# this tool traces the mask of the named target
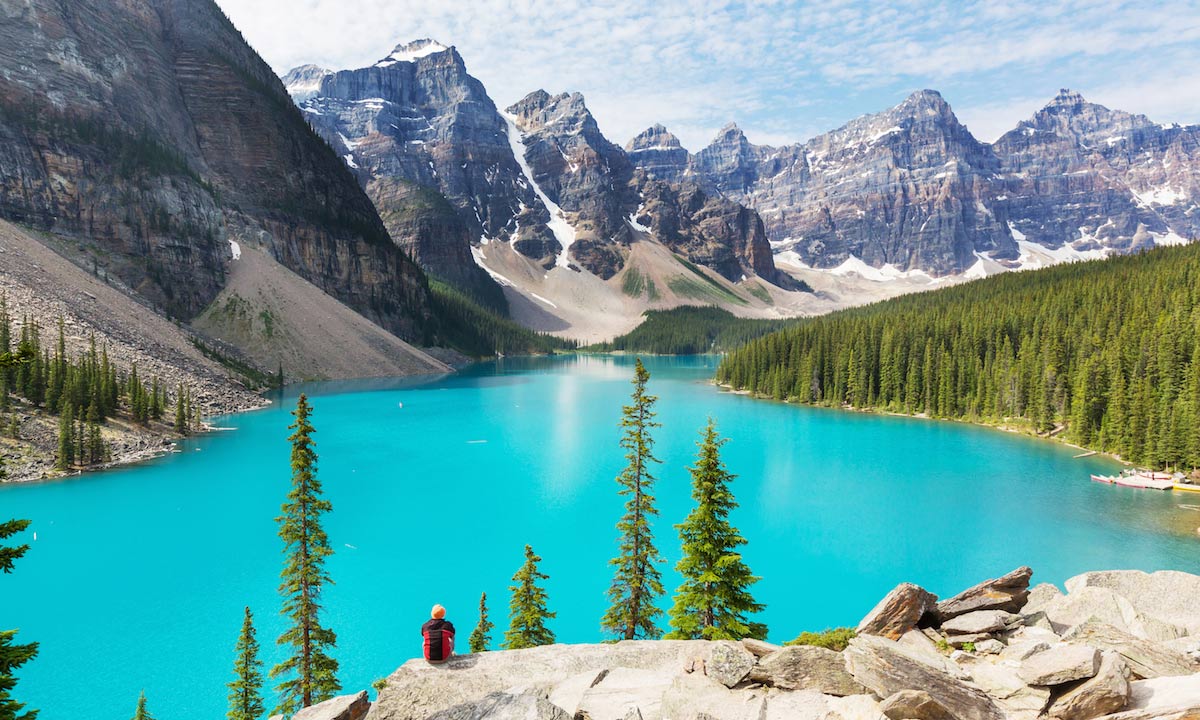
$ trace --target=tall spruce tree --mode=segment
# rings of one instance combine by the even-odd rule
[[[75,453],[74,407],[68,403],[64,408],[59,418],[59,446],[57,462],[57,468],[62,471],[66,471],[74,465],[76,460]]]
[[[537,564],[543,560],[537,556],[530,545],[525,545],[525,562],[512,579],[515,584],[509,587],[512,593],[510,604],[510,628],[505,634],[504,649],[519,649],[551,644],[555,643],[555,634],[545,626],[546,620],[556,617],[556,613],[547,610],[547,592],[538,585],[538,581],[548,579],[549,576],[540,572]]]
[[[259,648],[250,607],[245,607],[243,624],[235,649],[234,673],[235,679],[228,684],[229,692],[229,709],[226,716],[230,720],[256,720],[262,716],[265,710],[261,692],[263,680],[262,671],[262,663],[258,656]]]
[[[185,401],[184,386],[181,382],[177,387],[174,427],[176,433],[180,435],[188,435],[187,416]]]
[[[15,644],[16,630],[0,631],[0,720],[35,720],[38,714],[36,710],[23,712],[24,704],[16,701],[11,695],[16,683],[15,671],[36,656],[38,647],[37,643]],[[30,547],[28,545],[8,546],[0,544],[0,572],[7,574],[11,573],[16,560],[20,559]],[[0,523],[0,541],[3,541],[28,528],[30,521],[14,519]]]
[[[146,705],[146,699],[144,691],[142,691],[139,696],[133,720],[154,720],[148,712]]]
[[[627,465],[617,478],[620,495],[626,498],[625,513],[617,524],[619,535],[619,555],[609,563],[616,568],[607,596],[612,603],[600,622],[604,630],[625,639],[656,638],[662,633],[654,620],[663,613],[654,603],[664,593],[658,566],[663,560],[654,544],[650,519],[658,514],[652,490],[655,478],[650,470],[651,464],[660,462],[653,454],[652,429],[661,425],[654,421],[656,396],[646,393],[646,385],[650,377],[639,357],[636,361],[631,404],[623,407],[620,427],[624,432],[620,445],[626,452]]]
[[[489,621],[486,603],[486,591],[481,596],[479,604],[479,620],[477,625],[472,632],[469,638],[469,651],[472,653],[486,652],[491,641],[491,637],[490,633],[495,625]]]
[[[729,512],[738,506],[728,485],[736,477],[728,472],[720,458],[720,449],[727,441],[719,438],[713,420],[709,420],[702,433],[696,465],[690,469],[696,506],[678,528],[681,537],[683,556],[676,568],[684,578],[675,595],[675,602],[669,613],[669,622],[673,630],[666,637],[675,639],[738,640],[745,638],[765,639],[767,629],[764,624],[753,622],[746,616],[763,610],[764,606],[753,599],[749,588],[760,579],[753,575],[737,550],[747,542],[728,521]]]
[[[287,678],[276,687],[282,695],[274,713],[289,715],[300,709],[332,698],[341,687],[336,677],[338,662],[327,653],[336,645],[336,633],[320,623],[320,597],[323,586],[332,582],[325,568],[326,559],[333,554],[320,517],[332,510],[331,502],[322,498],[322,487],[317,475],[317,457],[312,436],[315,431],[310,419],[312,410],[305,395],[301,393],[294,413],[295,421],[290,427],[292,488],[277,520],[280,524],[279,536],[284,540],[286,557],[280,590],[285,599],[282,612],[291,622],[291,626],[278,638],[277,644],[291,647],[292,656],[271,669],[271,678]]]

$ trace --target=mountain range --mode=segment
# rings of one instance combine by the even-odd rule
[[[1190,240],[1200,234],[1200,128],[1159,125],[1142,116],[1103,108],[1067,91],[993,144],[976,140],[937,92],[920,90],[895,107],[798,144],[757,146],[731,123],[705,148],[691,153],[665,128],[656,124],[621,146],[606,137],[581,94],[535,91],[503,108],[493,101],[454,47],[426,39],[399,45],[370,67],[336,70],[305,64],[278,78],[210,0],[137,0],[129,3],[32,1],[3,9],[0,55],[0,218],[20,225],[65,259],[204,337],[269,370],[285,355],[314,378],[329,374],[329,347],[345,347],[344,312],[349,309],[402,341],[424,346],[446,343],[450,324],[434,295],[449,286],[490,311],[538,330],[598,341],[631,329],[646,309],[714,303],[743,316],[779,317],[820,311],[991,273]],[[361,340],[360,354],[378,357],[381,339]]]
[[[922,90],[882,113],[865,116],[804,142],[776,147],[754,145],[734,123],[722,129],[709,146],[691,154],[667,128],[656,124],[620,147],[605,137],[580,94],[536,91],[501,111],[452,46],[427,39],[402,44],[371,67],[334,71],[306,64],[283,75],[284,84],[308,120],[357,175],[396,240],[430,273],[538,327],[538,318],[506,306],[533,298],[543,311],[564,321],[542,329],[559,330],[576,325],[564,309],[577,294],[595,302],[598,279],[608,286],[601,299],[620,306],[614,287],[641,300],[640,308],[688,302],[687,280],[713,291],[708,299],[750,315],[803,313],[810,269],[874,280],[917,279],[919,286],[1184,241],[1200,236],[1200,126],[1158,125],[1139,115],[1103,108],[1066,89],[1032,117],[990,145],[975,138],[937,91]],[[646,259],[675,255],[695,273],[674,276],[679,267]],[[575,282],[550,282],[555,268],[578,275]],[[849,305],[858,300],[852,288],[836,302]]]

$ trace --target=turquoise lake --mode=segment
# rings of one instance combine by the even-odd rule
[[[324,620],[337,632],[341,682],[347,691],[363,689],[419,653],[419,627],[434,602],[444,603],[465,647],[482,590],[488,593],[496,644],[507,626],[508,584],[529,542],[543,558],[555,632],[563,642],[598,642],[622,501],[613,482],[623,463],[617,421],[631,389],[632,357],[582,356],[507,360],[429,381],[332,383],[291,388],[268,409],[216,421],[235,430],[184,442],[180,452],[139,466],[52,483],[0,487],[0,516],[30,518],[38,539],[12,575],[0,577],[0,627],[20,627],[19,640],[41,642],[41,655],[22,672],[15,694],[47,720],[128,719],[143,688],[152,714],[161,720],[223,717],[242,607],[252,607],[268,667],[281,658],[273,642],[282,629],[277,589],[282,554],[275,520],[289,486],[287,415],[301,389],[313,398],[320,477],[334,509],[325,522],[334,550]],[[657,438],[659,519],[655,527],[669,592],[677,585],[678,538],[673,527],[690,510],[689,466],[700,427],[711,414],[728,442],[723,452],[741,506],[732,517],[749,541],[744,557],[762,580],[754,589],[773,641],[782,642],[803,631],[854,623],[900,581],[914,581],[943,596],[1026,563],[1035,569],[1034,582],[1059,582],[1088,569],[1115,568],[1199,570],[1200,497],[1111,487],[1089,482],[1088,473],[1116,468],[1104,458],[1072,459],[1071,447],[962,424],[796,407],[723,392],[709,384],[716,358],[649,358],[650,390],[660,397]]]

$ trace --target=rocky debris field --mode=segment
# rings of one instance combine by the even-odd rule
[[[57,340],[58,320],[62,318],[67,354],[74,358],[87,351],[94,337],[97,349],[104,349],[120,373],[128,373],[136,362],[139,376],[149,383],[156,376],[172,395],[180,382],[188,388],[202,415],[209,416],[262,407],[264,400],[232,380],[228,371],[195,348],[188,331],[130,297],[125,292],[67,261],[19,226],[0,222],[0,293],[6,300],[15,342],[25,317],[38,325],[43,348],[52,349]],[[13,408],[19,428],[19,441],[7,436],[0,440],[0,452],[4,457],[9,480],[34,480],[54,475],[53,466],[57,434],[57,419],[18,403]],[[117,421],[108,422],[102,430],[116,464],[143,459],[168,449],[174,433],[169,425],[153,423],[148,427]]]
[[[914,584],[900,584],[859,623],[858,634],[842,652],[811,646],[778,647],[761,641],[631,641],[594,645],[555,645],[523,650],[461,655],[440,666],[412,659],[390,675],[372,705],[364,693],[338,698],[305,710],[304,720],[780,720],[1183,720],[1200,716],[1200,577],[1180,572],[1107,571],[1086,573],[1066,581],[1066,594],[1050,583],[1030,587],[1031,570],[1027,567],[980,584],[944,601]]]

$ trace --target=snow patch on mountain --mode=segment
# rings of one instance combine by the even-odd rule
[[[525,157],[524,137],[515,122],[516,116],[509,113],[501,113],[506,123],[509,144],[526,180],[546,209],[550,217],[547,225],[562,248],[556,260],[556,266],[566,268],[570,267],[569,249],[576,236],[575,230],[567,221],[560,207],[549,198],[536,182],[532,170]]]
[[[385,58],[376,63],[374,67],[388,67],[399,62],[414,62],[420,58],[449,50],[449,48],[431,39],[421,39],[408,44],[398,46]]]
[[[1188,194],[1170,187],[1164,186],[1141,191],[1130,188],[1130,190],[1142,205],[1148,207],[1152,205],[1169,206],[1189,199]]]
[[[832,275],[844,276],[852,273],[857,274],[865,279],[881,282],[887,282],[904,279],[922,279],[932,284],[939,282],[942,278],[935,278],[920,269],[914,269],[903,271],[890,264],[886,264],[879,268],[871,266],[855,256],[850,255],[846,260],[836,267],[828,271]]]
[[[481,248],[472,246],[470,249],[474,262],[481,268],[494,280],[500,285],[515,288],[518,286],[506,277],[496,272],[487,266],[486,261],[486,257]]]

